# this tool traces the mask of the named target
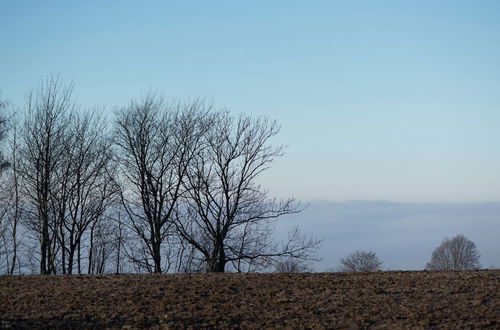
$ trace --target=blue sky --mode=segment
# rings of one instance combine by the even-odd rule
[[[0,4],[0,91],[16,106],[22,106],[25,93],[49,73],[60,73],[64,79],[75,83],[75,95],[83,106],[99,105],[109,112],[152,89],[175,99],[202,97],[235,111],[269,116],[279,121],[283,129],[274,142],[288,144],[287,152],[260,180],[277,197],[294,196],[303,200],[388,200],[404,202],[476,202],[499,201],[500,190],[500,3],[496,1],[258,1],[247,2],[237,1],[20,1],[2,0]]]

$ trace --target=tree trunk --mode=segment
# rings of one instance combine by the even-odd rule
[[[68,274],[72,274],[73,273],[74,257],[75,251],[75,247],[73,244],[70,246],[70,250],[68,254],[68,263],[67,272]]]
[[[48,225],[46,219],[43,219],[42,229],[41,242],[40,246],[41,246],[40,268],[40,275],[44,275],[48,274],[47,264],[48,240]]]
[[[153,253],[154,269],[154,273],[162,273],[161,264],[161,253],[160,244],[157,240],[157,242],[153,242]]]
[[[77,246],[77,268],[78,274],[81,274],[81,241],[78,241]]]
[[[208,271],[210,272],[223,273],[225,272],[225,266],[226,262],[227,262],[225,257],[224,246],[222,243],[218,243],[215,248],[214,250],[213,257],[210,263],[209,262],[209,267]]]
[[[88,260],[88,274],[92,274],[92,266],[93,260],[92,262],[94,246],[94,225],[95,225],[94,223],[91,227],[90,234],[90,242]]]
[[[66,249],[64,235],[62,222],[60,226],[59,225],[60,231],[60,239],[61,251],[62,257],[61,255],[62,261],[61,259],[62,269],[62,273],[65,274],[67,273],[66,256]]]
[[[119,234],[118,241],[117,253],[116,268],[116,274],[119,274],[120,272],[120,258],[121,246],[122,234],[121,221],[119,217],[118,230]]]
[[[17,205],[16,207],[16,213],[14,221],[12,233],[13,247],[13,252],[11,268],[10,267],[9,274],[11,275],[15,274],[14,273],[15,268],[17,259],[17,223],[18,219],[17,212]]]

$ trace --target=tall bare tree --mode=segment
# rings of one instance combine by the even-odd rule
[[[426,268],[430,270],[443,270],[452,269],[456,270],[477,269],[480,267],[479,258],[480,260],[480,255],[474,242],[468,239],[463,235],[458,235],[450,239],[445,238],[439,247],[433,251],[431,261],[427,264]]]
[[[283,147],[270,145],[270,139],[278,133],[279,128],[276,122],[261,118],[254,119],[248,116],[235,117],[226,112],[217,113],[216,121],[211,125],[211,130],[205,135],[204,148],[192,161],[186,183],[187,196],[184,207],[180,210],[176,225],[180,235],[196,249],[209,272],[225,272],[227,264],[231,264],[238,271],[242,271],[243,265],[255,269],[268,266],[277,258],[290,257],[307,259],[312,258],[320,242],[313,239],[305,239],[296,230],[283,245],[274,244],[272,239],[273,223],[279,216],[301,211],[300,205],[292,199],[281,201],[274,199],[268,199],[266,192],[255,182],[259,174],[268,169],[275,158],[282,155]]]
[[[28,94],[24,119],[19,128],[18,162],[15,177],[19,179],[24,200],[27,227],[34,233],[40,245],[39,260],[41,274],[61,272],[72,274],[76,264],[78,273],[82,272],[82,240],[91,225],[102,217],[118,192],[112,172],[111,138],[107,132],[106,123],[95,111],[82,111],[75,104],[72,97],[72,86],[64,86],[60,78],[52,76],[42,82],[38,88]]]
[[[40,246],[39,254],[40,274],[56,273],[56,259],[59,248],[57,240],[57,230],[59,223],[55,194],[59,184],[56,175],[56,169],[62,162],[66,154],[65,141],[70,123],[70,113],[74,110],[75,105],[71,97],[72,87],[65,87],[59,77],[50,77],[40,83],[39,87],[27,94],[25,116],[20,128],[19,174],[22,182],[23,193],[26,197],[26,201],[31,206],[26,209],[29,213],[27,225],[35,234]]]
[[[5,140],[7,129],[7,117],[6,113],[7,105],[7,101],[0,99],[0,144],[0,168],[0,190],[1,188],[0,195],[0,268],[5,268],[5,273],[10,273],[10,269],[9,260],[11,252],[9,239],[10,235],[9,227],[10,223],[8,215],[11,204],[10,194],[8,192],[10,187],[7,181],[3,179],[3,173],[9,165],[4,156],[3,149],[3,140]]]
[[[179,200],[183,193],[183,183],[191,160],[198,153],[200,142],[206,129],[202,118],[208,112],[200,101],[184,105],[167,105],[161,97],[150,95],[138,102],[132,102],[130,106],[122,109],[117,113],[115,141],[118,147],[117,156],[120,162],[123,178],[122,200],[129,220],[129,225],[138,238],[129,254],[137,265],[151,272],[159,273],[168,269],[170,260],[167,256],[171,251],[167,246],[176,240],[173,219]]]
[[[58,237],[62,248],[62,259],[63,273],[72,274],[76,259],[77,272],[81,273],[82,269],[82,238],[89,228],[104,217],[105,213],[115,200],[118,190],[114,178],[111,148],[111,140],[103,120],[96,112],[88,111],[84,113],[73,113],[70,128],[65,140],[65,156],[56,171],[58,182],[58,189],[55,195],[60,222]]]
[[[5,179],[2,183],[3,187],[2,195],[3,207],[5,208],[2,213],[4,221],[9,237],[8,244],[9,246],[7,250],[9,255],[9,259],[7,263],[7,273],[11,275],[15,272],[16,268],[20,271],[21,263],[19,256],[19,249],[20,243],[18,239],[21,217],[22,219],[22,197],[20,193],[20,188],[18,168],[19,161],[18,148],[18,139],[17,124],[13,122],[11,137],[9,145],[9,169]]]

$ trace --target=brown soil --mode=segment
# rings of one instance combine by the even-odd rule
[[[176,328],[411,328],[500,328],[500,270],[480,270],[482,271],[387,272],[348,274],[343,273],[291,274],[189,274],[155,275],[111,275],[91,276],[87,275],[29,276],[0,277],[0,327],[51,328],[126,328],[149,327]]]

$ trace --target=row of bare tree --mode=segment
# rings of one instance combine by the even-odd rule
[[[96,110],[81,109],[74,101],[71,86],[65,86],[59,77],[49,77],[27,95],[25,107],[7,121],[5,111],[0,132],[5,146],[1,163],[2,173],[0,266],[4,273],[37,272],[41,274],[123,272],[214,272],[235,271],[242,272],[266,270],[284,259],[314,260],[321,241],[303,236],[297,228],[290,232],[287,240],[278,243],[273,237],[274,224],[279,216],[301,211],[301,205],[293,199],[282,200],[270,199],[256,180],[283,151],[283,146],[272,146],[270,139],[280,131],[277,123],[265,118],[255,118],[245,115],[235,116],[226,111],[216,110],[202,102],[168,103],[161,97],[150,95],[115,111],[114,120],[108,121]]]

